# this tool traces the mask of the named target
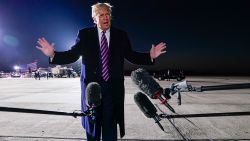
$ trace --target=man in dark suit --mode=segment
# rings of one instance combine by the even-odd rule
[[[91,82],[97,82],[101,85],[102,100],[102,104],[98,107],[96,112],[97,114],[94,124],[89,117],[83,117],[82,123],[86,131],[88,140],[100,140],[101,132],[103,141],[110,141],[117,140],[117,124],[119,124],[121,137],[125,136],[124,117],[124,96],[125,92],[124,87],[124,76],[123,71],[124,63],[124,59],[126,59],[130,62],[142,65],[151,65],[158,56],[165,52],[166,44],[164,43],[160,43],[156,46],[152,45],[150,52],[146,53],[141,53],[133,51],[128,37],[126,32],[111,26],[111,5],[107,3],[98,3],[92,6],[92,17],[96,26],[82,29],[79,31],[75,45],[67,51],[61,52],[54,51],[54,45],[49,43],[45,38],[39,38],[37,48],[50,58],[50,63],[57,64],[66,64],[74,62],[78,60],[81,55],[82,59],[82,72],[81,76],[82,100],[81,98],[82,106],[82,111],[86,110],[86,106],[85,87]]]

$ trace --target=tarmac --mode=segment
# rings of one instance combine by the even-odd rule
[[[160,121],[165,131],[161,130],[152,118],[145,117],[134,102],[134,94],[140,91],[136,85],[132,81],[129,77],[125,77],[125,122],[126,134],[122,139],[118,137],[118,140],[127,141],[164,141],[187,140],[203,141],[210,140],[221,140],[225,141],[240,140],[250,140],[250,116],[243,113],[250,113],[250,89],[221,90],[200,92],[182,92],[182,105],[178,105],[176,95],[172,96],[168,103],[175,109],[177,114],[174,114],[156,100],[151,100],[158,108],[158,114],[164,113],[168,115],[180,115],[203,114],[203,117],[181,118],[170,119],[164,118]],[[80,110],[80,78],[56,78],[36,80],[32,78],[0,78],[0,107],[8,107],[67,112],[72,112],[76,110]],[[86,140],[85,132],[81,125],[81,118],[76,118],[69,116],[36,114],[26,113],[6,112],[0,111],[0,141],[79,141]],[[204,86],[245,83],[250,83],[250,77],[228,77],[210,76],[186,76],[187,83],[193,86]],[[175,80],[169,81],[156,81],[164,88],[169,87],[173,83],[179,83]],[[229,116],[208,116],[212,113],[221,113]],[[232,112],[243,112],[233,117]]]

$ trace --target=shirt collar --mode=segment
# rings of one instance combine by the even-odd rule
[[[97,27],[99,35],[103,33],[102,32],[103,30],[98,27]],[[106,33],[109,33],[110,32],[110,28],[106,30]]]

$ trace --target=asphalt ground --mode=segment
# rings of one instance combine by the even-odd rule
[[[200,92],[188,92],[182,93],[182,105],[178,105],[176,95],[173,96],[169,102],[175,110],[178,115],[203,114],[202,117],[168,119],[164,118],[160,121],[165,131],[161,130],[152,118],[146,118],[134,102],[134,94],[140,91],[135,84],[131,81],[130,77],[125,77],[125,119],[126,135],[120,140],[137,141],[149,141],[153,140],[160,141],[189,140],[201,141],[204,140],[222,140],[226,141],[237,140],[250,140],[250,116],[242,114],[250,112],[250,89],[221,90]],[[53,78],[48,80],[44,78],[37,80],[30,78],[0,78],[0,107],[9,107],[20,108],[66,112],[72,112],[76,110],[80,110],[80,82],[79,78]],[[24,113],[8,112],[0,111],[0,141],[69,141],[86,140],[85,131],[81,126],[81,122],[80,118],[76,118],[69,116],[48,115]],[[250,77],[243,77],[193,76],[189,76],[185,79],[193,86],[202,86],[219,85],[241,83],[250,83]],[[176,115],[160,104],[158,100],[151,100],[158,108],[158,114],[162,112],[169,115]],[[164,88],[168,87],[173,83],[179,83],[175,80],[169,81],[156,81]],[[217,116],[210,113],[220,113],[230,115],[228,116]],[[243,112],[237,116],[233,116],[232,112]]]

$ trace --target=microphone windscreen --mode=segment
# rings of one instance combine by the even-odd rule
[[[98,83],[94,82],[92,82],[88,84],[86,88],[86,98],[87,102],[86,100],[87,105],[91,107],[94,106],[96,107],[100,105],[101,103],[101,87]]]
[[[131,76],[132,81],[137,85],[138,85],[139,88],[151,98],[155,98],[154,94],[155,95],[158,91],[163,91],[163,89],[152,77],[145,69],[140,68],[134,71],[132,71]]]
[[[155,107],[145,94],[144,94],[140,92],[139,92],[135,94],[134,97],[135,102],[139,108],[144,114],[147,118],[154,118],[157,114],[157,109]]]

